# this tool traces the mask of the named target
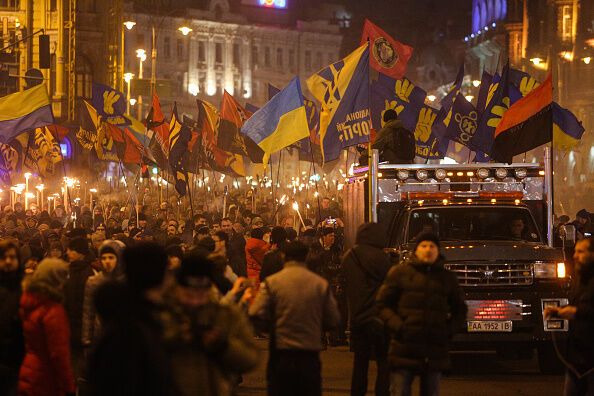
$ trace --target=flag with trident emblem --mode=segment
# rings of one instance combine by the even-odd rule
[[[338,158],[341,150],[346,147],[369,142],[370,137],[371,125],[369,106],[369,45],[366,43],[345,58],[326,67],[310,77],[307,81],[308,88],[321,105],[319,131],[324,162],[329,162]]]

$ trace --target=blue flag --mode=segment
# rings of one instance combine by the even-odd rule
[[[553,143],[555,147],[568,150],[575,146],[583,136],[585,130],[582,124],[572,112],[562,107],[555,102],[553,102],[552,116],[553,120]]]
[[[418,120],[419,113],[424,104],[427,93],[406,78],[396,80],[390,77],[380,73],[378,79],[371,84],[371,114],[373,127],[378,131],[383,125],[383,115],[386,110],[391,109],[395,110],[398,114],[398,118],[403,124],[406,129],[414,130]]]
[[[419,112],[417,122],[414,129],[414,134],[416,142],[416,155],[426,159],[439,159],[443,158],[447,147],[447,141],[440,139],[439,135],[444,133],[438,130],[443,127],[443,122],[438,120],[438,111],[432,107],[424,105]]]
[[[103,84],[93,83],[92,86],[92,106],[96,109],[98,114],[103,117],[104,121],[114,125],[129,125],[130,121],[124,117],[126,110],[126,98],[124,94],[115,89]]]
[[[459,69],[458,73],[455,80],[448,93],[441,101],[441,107],[440,112],[449,112],[457,95],[460,91],[463,82],[464,76],[464,64],[462,64]]]
[[[458,93],[452,107],[452,114],[449,120],[445,135],[445,137],[456,142],[467,146],[477,130],[479,117],[476,109],[473,104],[466,99],[462,93]]]
[[[494,76],[490,74],[484,70],[482,74],[480,87],[477,99],[477,103],[476,108],[480,115],[485,110],[488,93],[492,82],[493,82]]]
[[[309,78],[307,84],[311,92],[321,105],[320,116],[320,137],[324,162],[328,162],[337,159],[342,149],[350,146],[369,142],[371,126],[369,106],[369,47],[367,42],[345,58],[326,67]]]

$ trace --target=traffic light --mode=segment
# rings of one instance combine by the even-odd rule
[[[43,34],[39,36],[39,69],[48,69],[51,67],[50,54],[50,42],[49,35]]]

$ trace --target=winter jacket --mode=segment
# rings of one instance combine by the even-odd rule
[[[227,248],[227,255],[233,272],[239,276],[247,276],[246,259],[246,250],[245,252],[246,241],[243,235],[236,233],[234,233],[230,236],[229,245]]]
[[[61,396],[75,391],[75,387],[70,359],[70,335],[67,315],[61,303],[41,293],[29,291],[24,293],[21,299],[20,315],[22,319],[26,353],[19,374],[18,394],[29,396]]]
[[[16,379],[24,354],[24,341],[21,321],[19,317],[19,301],[21,297],[21,271],[16,272],[0,272],[0,381],[8,380],[8,378]]]
[[[399,264],[391,269],[378,293],[377,302],[380,318],[383,319],[391,335],[389,362],[392,369],[404,369],[442,371],[448,369],[450,364],[448,350],[449,341],[453,334],[463,327],[467,310],[462,290],[454,273],[445,269],[442,257],[435,263],[430,265],[419,262],[415,259]]]
[[[386,245],[386,233],[378,223],[365,223],[358,228],[356,239],[356,245],[345,254],[342,260],[342,269],[344,276],[346,293],[349,310],[350,328],[358,328],[377,319],[377,311],[375,303],[376,295],[386,276],[392,264],[386,253],[382,250]]]
[[[247,268],[247,275],[249,279],[253,279],[257,282],[258,281],[264,258],[264,256],[270,248],[269,244],[264,241],[260,239],[254,238],[249,238],[246,243],[245,247],[245,251]]]
[[[65,297],[64,306],[68,315],[71,332],[71,346],[75,349],[81,349],[82,345],[81,336],[82,331],[83,309],[85,289],[88,278],[93,274],[92,268],[87,260],[73,262],[69,264],[69,278],[64,287],[64,295]]]
[[[89,394],[93,396],[166,396],[179,394],[175,386],[169,360],[162,341],[163,333],[158,319],[162,312],[161,308],[149,302],[122,283],[109,281],[99,286],[95,294],[95,302],[97,313],[102,323],[102,333],[97,339],[91,351],[88,361],[88,380]]]
[[[337,243],[326,249],[322,245],[321,241],[317,241],[312,244],[306,259],[307,267],[314,272],[319,274],[329,281],[331,281],[341,276],[341,250]]]
[[[213,302],[197,308],[187,308],[173,302],[160,318],[164,331],[165,343],[172,358],[172,366],[176,383],[182,395],[227,396],[232,395],[235,376],[245,373],[255,367],[259,360],[258,351],[250,325],[245,315],[235,305],[223,305]],[[202,338],[205,332],[211,330],[216,330],[221,335],[218,341],[205,345]]]
[[[274,348],[282,350],[322,351],[322,335],[324,331],[338,327],[340,319],[336,301],[326,280],[306,268],[305,264],[293,261],[288,261],[283,270],[267,278],[260,290],[254,302],[249,309],[249,316],[261,322],[262,326],[272,331],[275,342]]]
[[[400,120],[391,120],[384,125],[378,133],[375,141],[372,146],[373,149],[379,149],[380,161],[386,161],[395,164],[401,164],[412,163],[416,154],[416,144],[414,134],[405,128]]]
[[[81,342],[83,346],[89,346],[100,332],[100,322],[96,314],[94,303],[94,295],[97,289],[102,283],[106,281],[106,277],[103,273],[99,273],[88,278],[85,288],[83,304],[81,335]]]
[[[594,368],[594,261],[581,268],[574,282],[570,304],[577,308],[575,319],[570,322],[569,326],[567,360],[578,372],[584,373]]]

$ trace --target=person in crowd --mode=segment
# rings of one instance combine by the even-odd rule
[[[259,276],[259,283],[263,282],[268,277],[282,270],[284,261],[282,249],[287,242],[287,231],[282,227],[277,226],[271,230],[270,243],[270,249],[264,256],[261,270]]]
[[[307,264],[309,268],[323,276],[330,284],[334,295],[338,303],[339,310],[343,319],[338,327],[330,333],[329,342],[331,346],[347,345],[346,334],[346,320],[348,312],[347,308],[346,297],[344,291],[344,278],[341,269],[341,258],[342,250],[337,242],[336,235],[336,231],[334,227],[323,227],[321,230],[321,238],[311,246],[307,259]]]
[[[32,274],[36,269],[41,260],[44,258],[44,249],[40,246],[34,245],[30,245],[30,253],[28,257],[24,262],[25,274]]]
[[[122,256],[125,267],[125,282],[108,281],[99,286],[95,294],[95,307],[102,324],[102,334],[97,340],[88,360],[88,386],[91,396],[108,395],[122,396],[133,395],[149,395],[160,396],[179,395],[179,391],[174,382],[170,362],[163,340],[164,334],[160,318],[168,313],[163,307],[163,286],[167,262],[167,254],[163,248],[153,243],[143,242],[125,249]]]
[[[568,224],[575,225],[577,235],[577,239],[582,239],[589,236],[594,236],[594,225],[592,221],[590,213],[586,209],[582,209],[576,213],[576,219],[572,222]]]
[[[249,315],[260,323],[261,327],[270,333],[269,359],[267,369],[268,394],[272,396],[306,395],[311,396],[322,395],[321,365],[319,352],[323,349],[321,335],[325,331],[336,327],[340,321],[338,309],[329,285],[326,280],[307,269],[305,262],[308,249],[302,242],[294,241],[286,244],[283,250],[286,262],[283,270],[267,278],[249,309]]]
[[[391,336],[388,359],[391,371],[391,383],[390,387],[392,395],[410,395],[412,384],[416,375],[420,377],[421,395],[439,395],[441,373],[450,367],[448,344],[452,336],[464,326],[467,310],[462,289],[459,285],[456,274],[444,268],[444,258],[440,253],[440,241],[434,234],[424,234],[417,238],[412,258],[392,268],[389,272],[377,295],[377,309]]]
[[[69,264],[68,279],[64,287],[64,295],[65,299],[64,304],[67,313],[70,326],[71,344],[71,351],[74,371],[78,378],[81,373],[83,362],[83,355],[82,332],[83,308],[85,289],[88,279],[93,273],[88,256],[90,254],[88,240],[83,237],[75,237],[70,240],[66,253]]]
[[[233,224],[230,218],[223,218],[220,223],[222,231],[226,233],[229,237],[229,243],[227,247],[227,254],[229,261],[234,273],[240,276],[247,277],[246,255],[245,250],[246,241],[242,232],[236,232],[233,228]]]
[[[99,247],[98,254],[100,262],[101,271],[89,278],[86,284],[83,303],[82,330],[81,328],[82,346],[89,348],[99,333],[100,327],[93,302],[95,292],[100,285],[107,280],[123,280],[124,275],[122,255],[125,246],[122,242],[114,240],[107,240]]]
[[[564,396],[578,396],[594,394],[594,340],[592,336],[594,332],[594,237],[586,237],[576,243],[573,257],[577,275],[573,280],[570,304],[562,307],[546,307],[544,314],[546,318],[558,318],[570,321],[569,326],[567,355],[563,359],[567,367],[565,379]]]
[[[377,363],[377,371],[375,387],[376,396],[389,395],[389,376],[390,372],[387,360],[388,344],[388,338],[382,320],[378,317],[375,302],[377,293],[392,265],[389,258],[383,250],[387,245],[387,236],[385,230],[378,223],[363,223],[357,230],[355,246],[346,252],[342,260],[342,269],[345,281],[345,288],[348,305],[351,349],[354,353],[354,359],[351,383],[351,396],[364,396],[367,392],[369,362],[375,359]]]
[[[12,241],[3,239],[0,243],[0,394],[10,396],[16,396],[18,375],[24,352],[24,344],[21,320],[19,316],[19,303],[22,292],[21,284],[24,274],[24,270],[20,262],[18,246]]]
[[[177,276],[177,281],[169,319],[164,325],[168,330],[165,334],[165,341],[173,357],[172,364],[177,384],[183,395],[214,395],[219,396],[232,395],[235,377],[254,368],[258,362],[258,352],[250,326],[245,315],[232,305],[222,305],[211,299],[211,288],[215,280],[215,263],[201,255],[189,254],[183,261]]]
[[[261,227],[252,229],[250,233],[250,238],[246,241],[245,249],[247,268],[247,272],[248,278],[254,282],[259,282],[260,273],[264,256],[269,249],[269,245],[263,240],[264,234],[264,228]]]
[[[60,242],[52,242],[49,244],[49,248],[47,253],[47,257],[54,258],[63,258],[64,253],[62,245]]]
[[[64,286],[68,276],[68,265],[60,259],[47,258],[43,260],[25,286],[20,305],[20,316],[22,320],[25,343],[25,355],[19,372],[18,395],[34,395],[55,396],[74,395],[76,391],[70,357],[70,332],[66,312],[62,303],[64,296]]]
[[[378,133],[375,141],[372,146],[373,149],[379,149],[380,161],[386,161],[395,164],[412,164],[416,154],[416,146],[414,134],[403,126],[402,122],[398,118],[397,114],[395,110],[390,109],[385,111],[383,117],[384,125]]]

